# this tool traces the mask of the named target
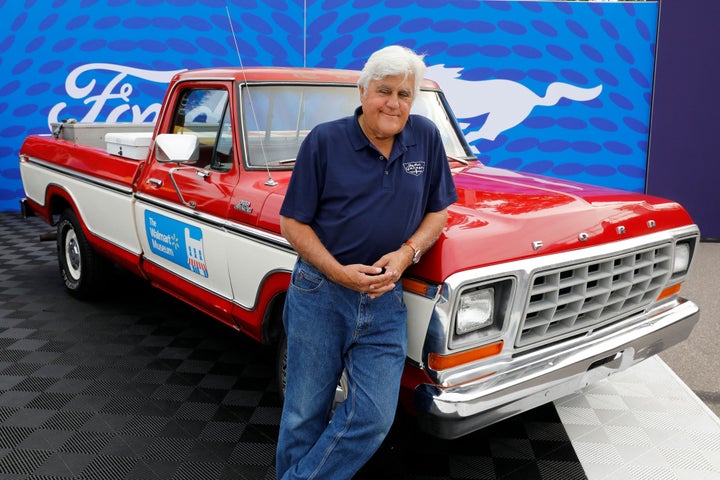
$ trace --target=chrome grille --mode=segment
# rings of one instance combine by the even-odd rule
[[[659,294],[671,275],[672,244],[663,244],[650,247],[644,250],[628,252],[611,257],[538,272],[531,279],[531,289],[520,333],[516,343],[518,348],[547,343],[569,336],[579,334],[622,319],[647,307]]]

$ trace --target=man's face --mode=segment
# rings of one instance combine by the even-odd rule
[[[366,130],[377,139],[386,139],[395,135],[403,129],[408,118],[412,104],[414,84],[412,75],[399,75],[395,76],[388,76],[380,80],[371,80],[366,90],[360,87],[361,102],[363,113],[363,123]]]

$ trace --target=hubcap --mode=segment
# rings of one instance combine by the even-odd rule
[[[80,278],[81,258],[78,241],[74,231],[67,231],[65,242],[65,255],[68,272],[74,280],[78,280]]]

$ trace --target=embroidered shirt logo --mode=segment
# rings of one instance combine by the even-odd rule
[[[423,174],[425,169],[425,161],[416,161],[412,162],[403,163],[403,166],[406,173],[416,176],[419,176]]]

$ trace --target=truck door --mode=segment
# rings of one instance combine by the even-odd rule
[[[135,220],[144,252],[143,270],[157,286],[191,303],[226,323],[231,323],[232,296],[226,257],[228,235],[224,226],[231,197],[239,177],[239,167],[234,159],[235,141],[233,134],[232,109],[233,94],[230,82],[179,85],[174,93],[167,97],[172,104],[166,105],[165,116],[171,118],[159,125],[157,133],[171,133],[197,136],[199,141],[197,159],[192,163],[164,163],[157,161],[158,149],[153,150],[143,173],[138,181]]]

